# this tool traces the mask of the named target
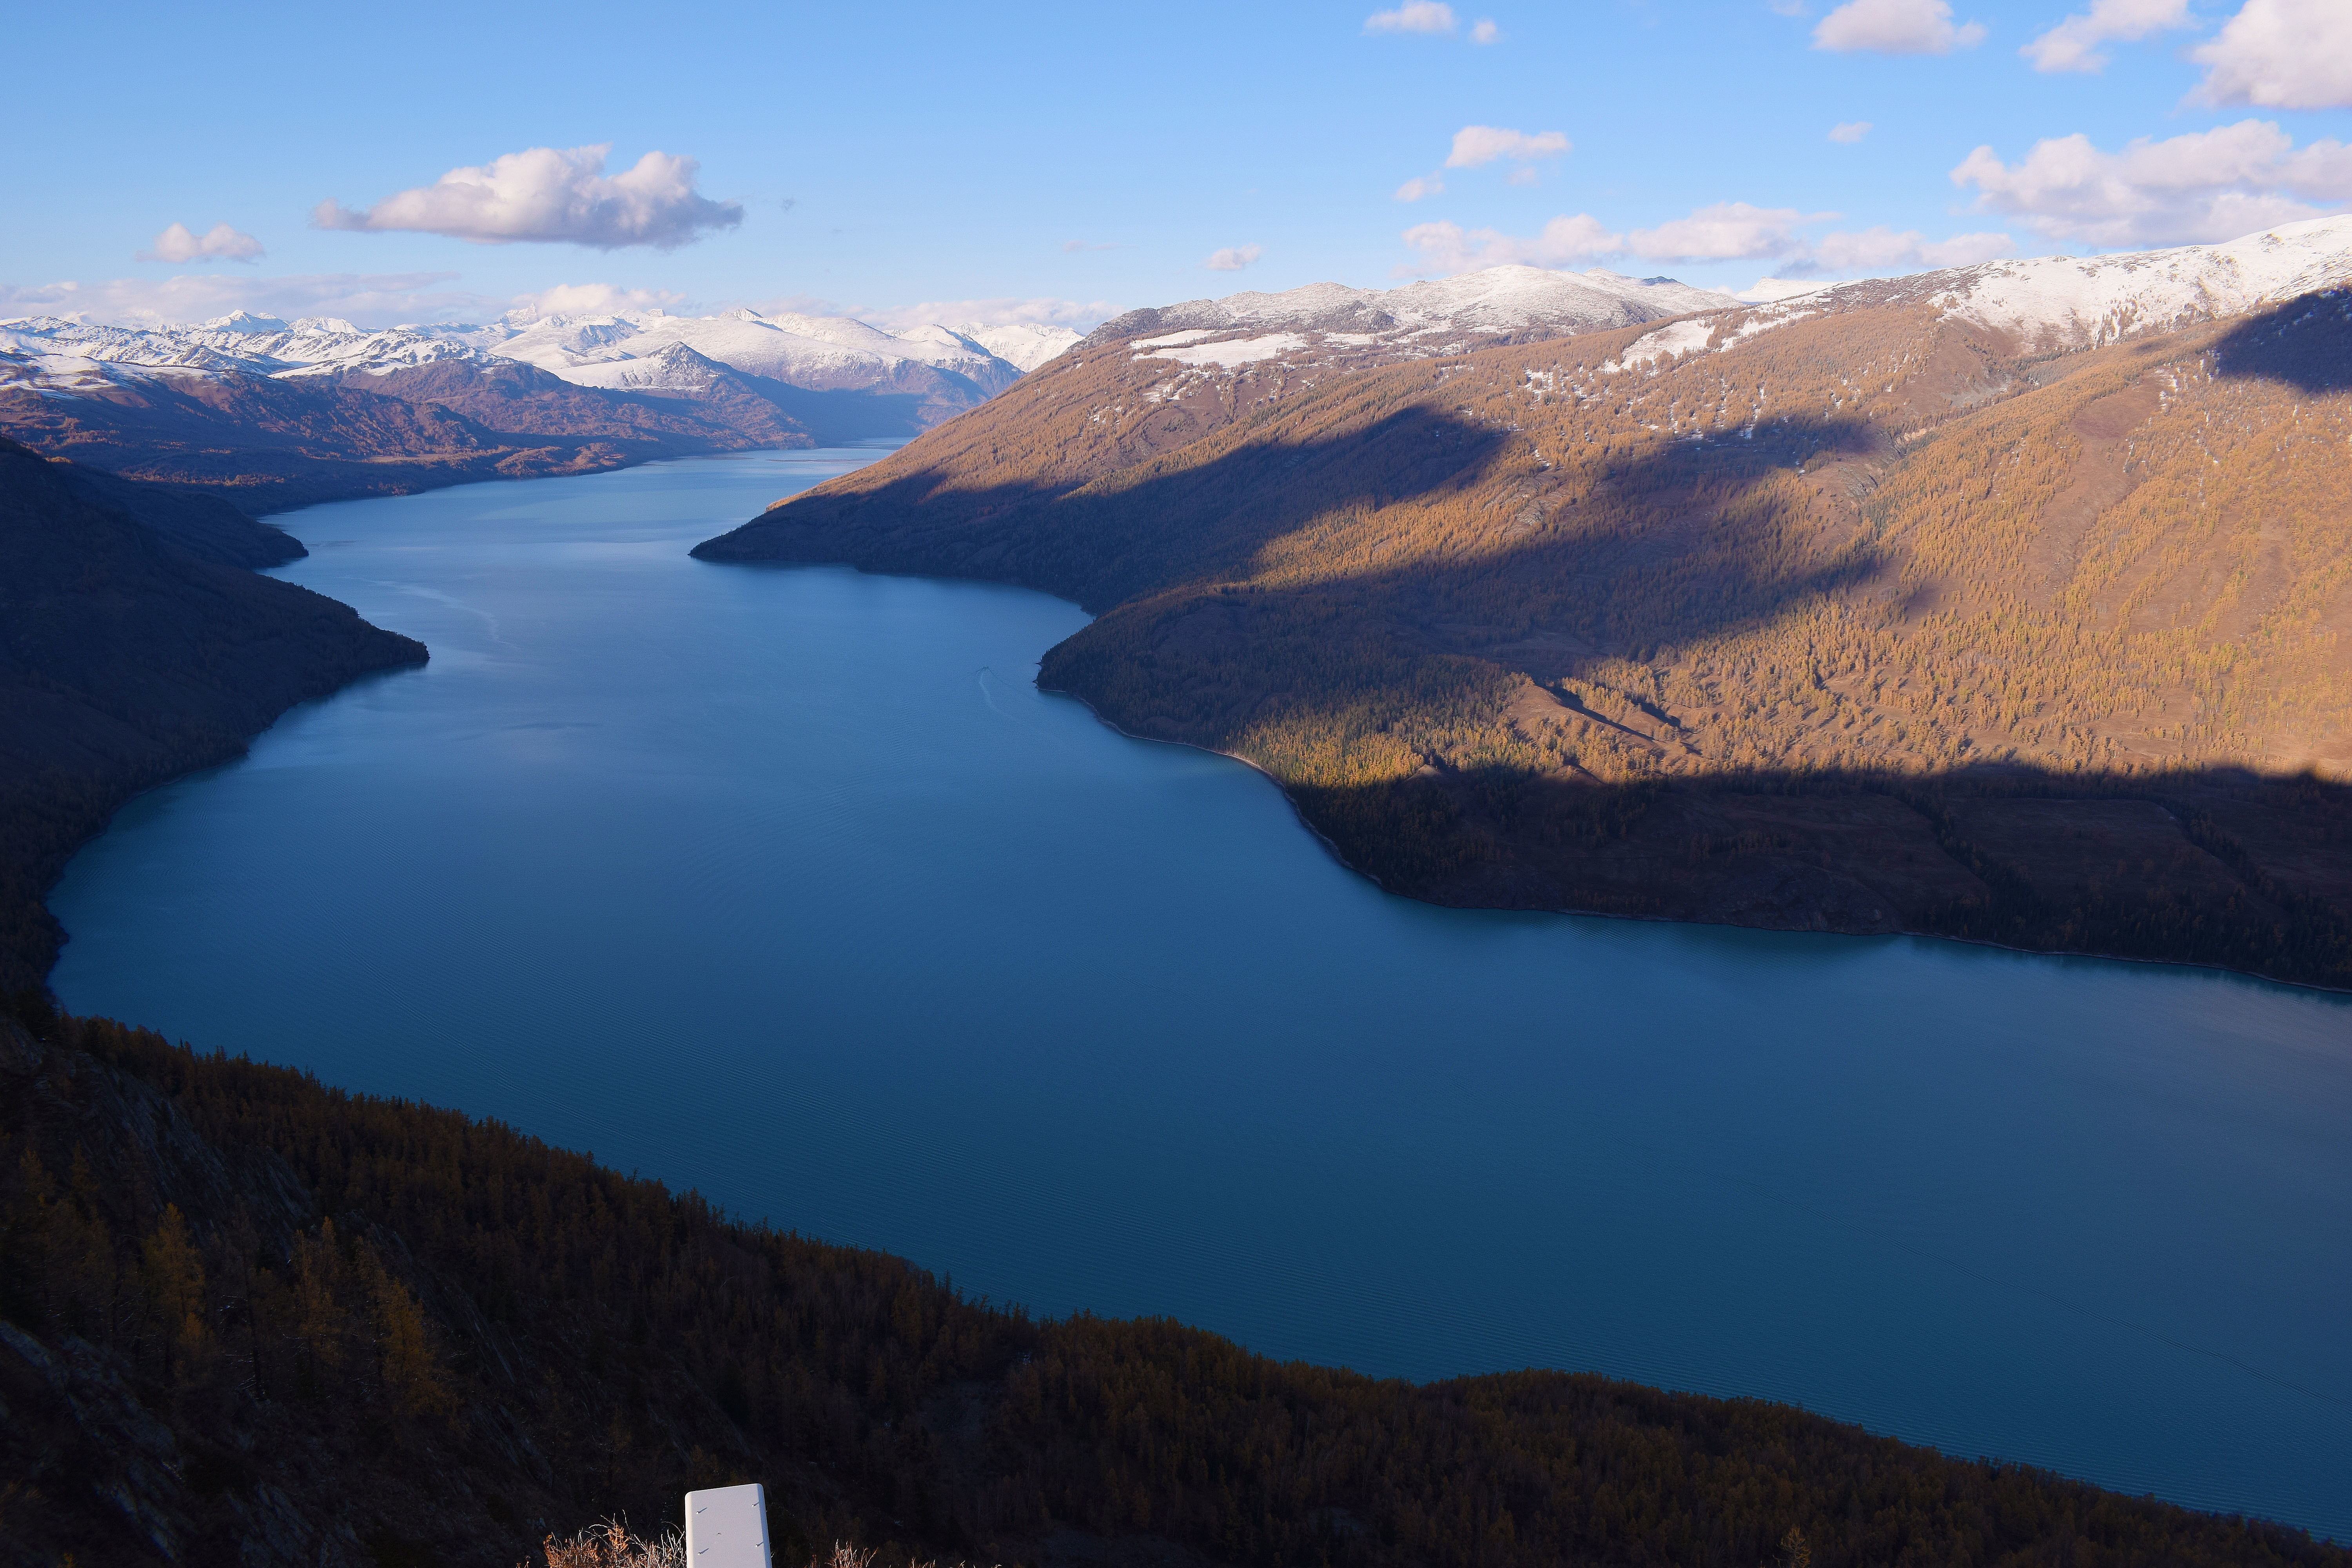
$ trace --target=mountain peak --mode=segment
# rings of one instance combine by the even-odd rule
[[[289,323],[278,318],[240,310],[199,323],[204,330],[256,335],[263,335],[284,332],[289,330]]]

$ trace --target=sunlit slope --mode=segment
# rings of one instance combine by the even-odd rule
[[[1265,367],[1194,408],[1150,395],[1166,374],[1131,353],[1071,356],[884,463],[784,504],[707,551],[987,575],[1076,596],[1103,617],[1047,656],[1042,675],[1131,731],[1234,751],[1269,769],[1351,860],[1400,889],[1447,900],[1597,909],[1763,924],[1939,931],[2053,946],[2182,957],[2352,984],[2342,902],[2352,878],[2342,776],[2351,766],[2352,321],[2342,292],[2092,351],[2023,356],[2001,331],[1916,300],[1829,312],[1735,312],[1380,369]]]

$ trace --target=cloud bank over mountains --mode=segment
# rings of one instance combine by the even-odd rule
[[[631,168],[614,176],[604,173],[611,143],[563,150],[541,147],[499,156],[486,166],[452,169],[430,185],[401,192],[367,208],[348,208],[331,199],[319,204],[310,216],[313,226],[329,230],[418,232],[440,235],[479,244],[565,243],[608,250],[641,246],[670,250],[742,222],[741,204],[709,200],[695,188],[700,165],[692,158],[649,151]]]
[[[1801,228],[1835,218],[1836,214],[1805,214],[1794,208],[1765,208],[1743,202],[1717,203],[1653,227],[1616,233],[1588,214],[1556,216],[1534,237],[1513,237],[1493,228],[1467,230],[1451,222],[1426,223],[1406,229],[1402,237],[1421,260],[1396,268],[1395,276],[1454,275],[1511,263],[1561,268],[1629,258],[1657,264],[1756,260],[1775,263],[1786,277],[1810,277],[1845,271],[1918,270],[1971,264],[2013,255],[2017,246],[2006,233],[1969,233],[1932,241],[1917,230],[1897,232],[1885,226],[1808,237]]]
[[[290,320],[310,316],[331,316],[380,324],[483,317],[505,308],[505,302],[455,286],[462,275],[453,270],[394,273],[326,273],[269,277],[234,274],[181,275],[165,279],[132,279],[21,286],[0,283],[0,320],[25,315],[77,316],[94,322],[134,324],[203,321],[243,310]]]
[[[2140,139],[2112,153],[2098,148],[2082,134],[2040,141],[2015,164],[2005,163],[1990,146],[1979,146],[1950,174],[1953,184],[1978,191],[1977,208],[2015,217],[2045,237],[2111,248],[2223,240],[2283,223],[2314,217],[2352,200],[2352,148],[2330,139],[2298,149],[2274,122],[2251,121],[2158,141]]]

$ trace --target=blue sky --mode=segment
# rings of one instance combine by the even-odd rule
[[[1110,309],[1328,279],[1370,287],[1508,259],[1745,287],[1762,276],[1915,270],[1941,262],[2219,239],[2352,201],[2352,0],[1727,0],[1384,6],[1357,5],[408,6],[49,6],[12,18],[11,218],[0,241],[0,315],[80,309],[100,318],[205,315],[235,306],[388,321],[488,316],[523,300],[848,310],[883,316],[1095,319]],[[509,166],[519,204],[453,216],[442,176],[516,153],[604,146],[607,181],[655,153],[693,161],[639,169],[634,217],[600,200],[594,156]],[[571,193],[595,212],[523,212]]]

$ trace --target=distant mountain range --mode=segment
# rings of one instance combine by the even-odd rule
[[[1129,312],[972,413],[697,548],[705,559],[845,561],[871,570],[1009,580],[1078,600],[1098,618],[1044,658],[1040,677],[1130,731],[1234,752],[1265,769],[1347,859],[1392,889],[1443,902],[1593,910],[1763,926],[1942,933],[2035,947],[2204,962],[2352,986],[2352,216],[2289,225],[2228,244],[2083,259],[2053,258],[1828,286],[1757,304],[1657,281],[1506,268],[1381,292],[1321,287]]]
[[[0,429],[40,449],[150,479],[237,487],[247,510],[275,510],[320,500],[493,477],[573,472],[701,451],[908,437],[992,396],[1079,336],[1065,327],[924,328],[894,333],[854,320],[739,311],[682,318],[656,311],[549,317],[518,314],[481,326],[403,326],[369,331],[332,317],[289,321],[242,312],[192,325],[110,326],[50,316],[0,321]]]

